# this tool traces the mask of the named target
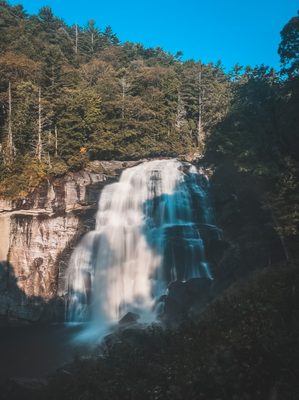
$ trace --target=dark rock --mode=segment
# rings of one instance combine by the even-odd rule
[[[185,289],[188,294],[189,292],[189,296],[197,296],[197,298],[201,298],[205,296],[209,292],[212,285],[212,280],[207,278],[201,277],[203,278],[195,278],[191,279],[186,282],[185,283]]]
[[[47,383],[48,383],[46,379],[34,379],[18,378],[10,379],[0,385],[1,399],[14,400],[38,400],[45,397],[45,390]]]
[[[122,325],[133,324],[137,322],[140,318],[141,317],[137,314],[132,312],[129,312],[123,316],[119,321],[119,324]]]
[[[206,255],[210,262],[210,263],[214,264],[218,264],[220,262],[224,255],[226,250],[230,247],[230,245],[227,241],[220,239],[211,239],[207,241],[205,249],[206,249]]]
[[[164,309],[161,318],[167,322],[174,323],[178,323],[189,318],[198,313],[203,309],[209,299],[213,283],[214,282],[207,278],[194,278],[185,282],[175,281],[170,284],[168,288],[168,294],[160,300],[164,302]]]

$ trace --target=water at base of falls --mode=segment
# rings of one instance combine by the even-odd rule
[[[119,182],[108,185],[103,189],[99,201],[95,229],[84,236],[72,255],[68,271],[66,317],[67,321],[90,321],[99,326],[116,322],[128,311],[138,312],[145,318],[152,319],[155,299],[164,293],[169,283],[175,280],[183,281],[197,277],[205,277],[212,278],[205,255],[203,232],[216,229],[208,199],[208,182],[206,177],[190,164],[172,160],[156,160],[147,162],[126,170],[122,173]]]

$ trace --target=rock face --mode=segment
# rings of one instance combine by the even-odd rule
[[[208,303],[213,297],[213,281],[207,278],[201,277],[203,278],[193,278],[185,282],[179,281],[174,281],[169,284],[167,294],[162,296],[157,302],[156,309],[158,312],[159,319],[168,325],[174,327],[179,325],[182,321],[191,320],[198,317]]]
[[[0,199],[0,316],[11,319],[22,319],[26,321],[56,320],[62,320],[64,316],[64,307],[65,275],[70,255],[73,249],[83,234],[94,227],[94,218],[100,193],[104,185],[116,181],[123,169],[137,164],[139,162],[102,162],[96,161],[91,164],[88,170],[67,174],[66,176],[45,181],[26,198],[22,200],[13,201],[5,199]]]
[[[137,322],[140,318],[141,317],[137,314],[132,312],[127,312],[119,321],[119,325],[126,325],[133,324],[137,323]]]

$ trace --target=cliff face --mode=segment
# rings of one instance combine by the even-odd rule
[[[45,181],[25,199],[14,201],[0,198],[0,320],[6,318],[30,321],[60,321],[64,319],[65,277],[71,253],[84,233],[94,229],[96,209],[101,190],[105,185],[117,180],[122,170],[140,163],[142,161],[128,162],[97,162],[91,163],[90,169],[74,173],[70,173],[62,177]],[[225,232],[224,240],[208,240],[206,244],[206,254],[212,266],[212,273],[215,279],[214,290],[215,295],[237,280],[248,276],[254,270],[283,261],[285,257],[279,238],[273,228],[271,216],[267,215],[259,203],[258,198],[252,191],[252,184],[239,182],[234,192],[227,183],[228,178],[218,173],[211,177],[211,191],[217,223]]]
[[[124,168],[134,165],[138,162],[113,162],[94,162],[91,169],[69,174],[63,177],[45,181],[25,199],[15,201],[0,199],[0,316],[30,321],[51,320],[63,320],[64,306],[65,275],[70,255],[73,249],[83,234],[94,226],[94,218],[100,193],[105,184],[116,181]]]

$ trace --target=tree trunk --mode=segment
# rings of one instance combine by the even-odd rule
[[[57,126],[56,124],[54,129],[55,135],[55,157],[58,157],[58,133]]]
[[[95,34],[91,33],[91,52],[93,55],[94,51],[94,35]]]
[[[52,167],[50,155],[49,151],[47,154],[48,158],[48,163],[50,170]]]
[[[287,246],[285,239],[283,235],[280,231],[279,228],[279,224],[272,207],[270,205],[269,207],[274,225],[276,227],[276,231],[278,235],[283,251],[286,263],[288,263],[290,260],[289,252]]]
[[[8,149],[7,155],[8,153],[8,162],[11,163],[12,163],[14,156],[13,134],[12,129],[12,102],[11,87],[11,83],[9,80],[8,93],[8,145],[7,143],[8,148],[7,151]]]
[[[178,92],[177,103],[177,111],[176,115],[175,124],[176,129],[180,130],[181,129],[187,124],[186,117],[186,112],[183,100],[182,99],[180,91]]]
[[[42,114],[41,95],[41,89],[39,86],[38,95],[38,136],[37,141],[36,154],[39,161],[40,162],[41,162],[42,154]]]
[[[78,26],[76,23],[75,28],[75,52],[77,55],[78,51]]]
[[[125,101],[127,85],[126,83],[126,79],[124,76],[121,80],[122,90],[122,120],[126,119],[125,118]]]
[[[198,146],[202,151],[204,144],[204,136],[202,126],[202,121],[203,103],[203,99],[202,80],[202,66],[200,63],[200,69],[198,75],[198,124],[198,129],[197,142]]]

